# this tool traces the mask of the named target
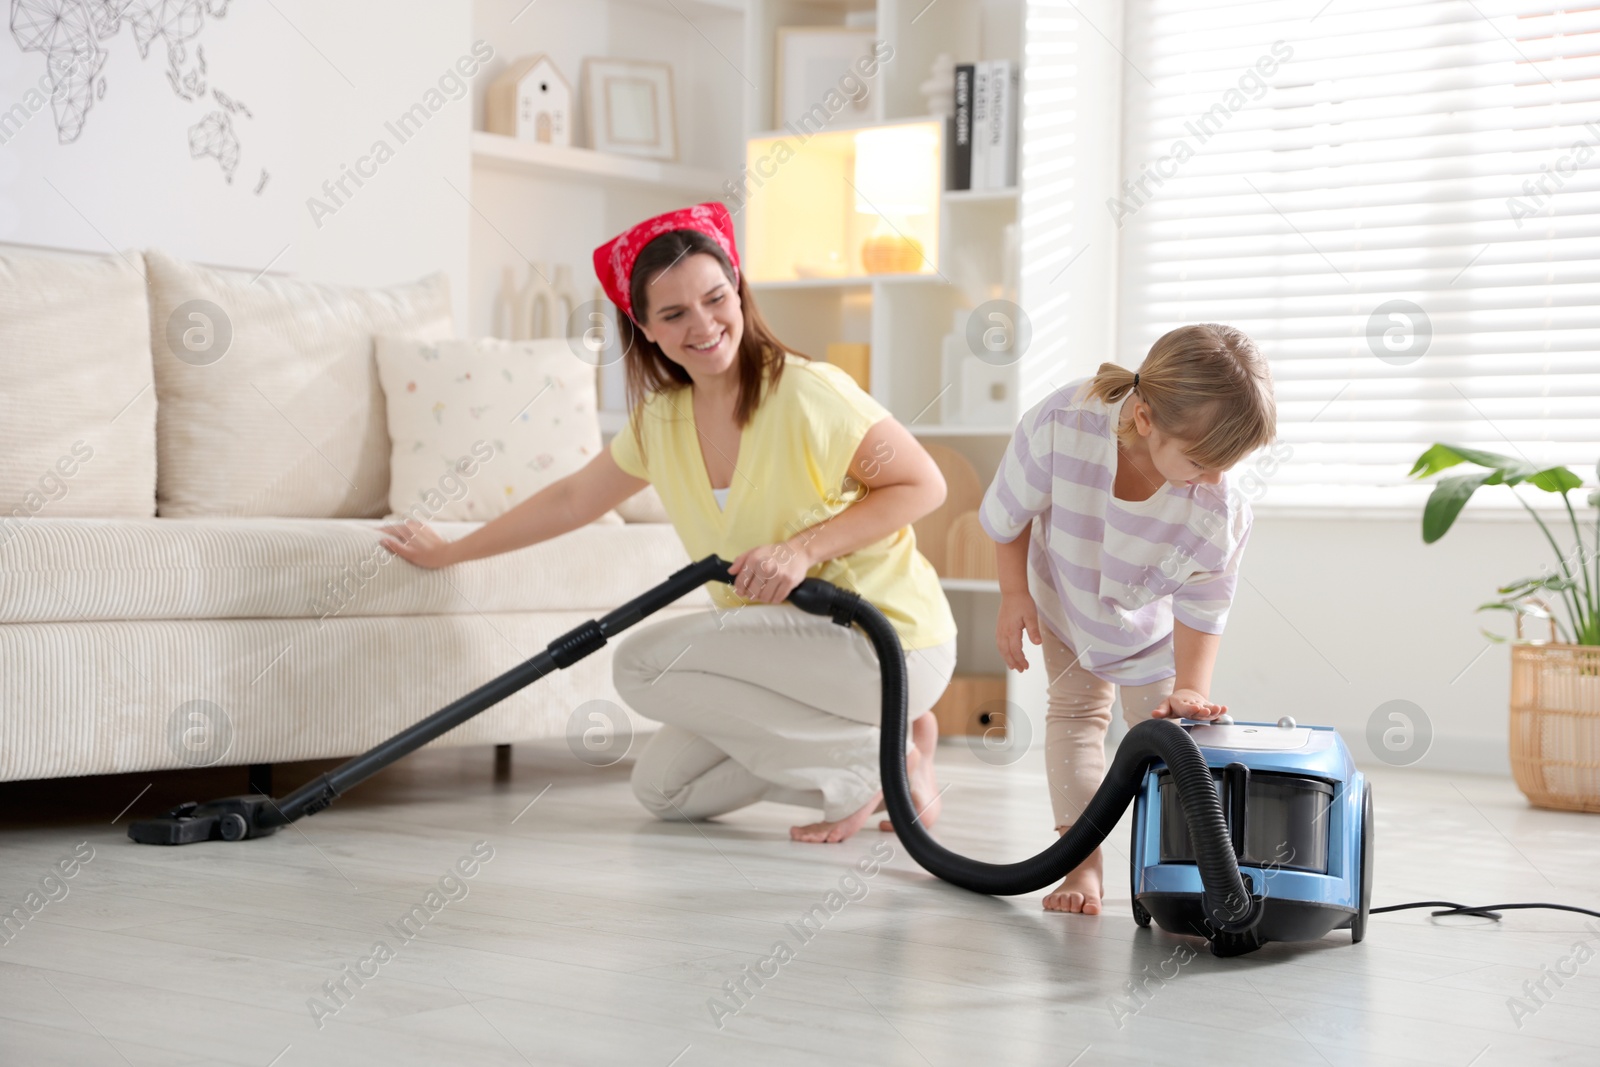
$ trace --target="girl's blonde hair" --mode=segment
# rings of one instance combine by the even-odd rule
[[[1226,469],[1259,447],[1269,444],[1276,436],[1275,404],[1269,367],[1252,340],[1240,330],[1219,324],[1196,324],[1171,330],[1154,343],[1136,373],[1114,363],[1103,363],[1090,383],[1090,395],[1112,405],[1133,391],[1151,408],[1152,420],[1162,432],[1190,442],[1189,456],[1208,469]],[[1137,432],[1117,427],[1119,440]]]

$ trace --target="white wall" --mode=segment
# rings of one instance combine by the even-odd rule
[[[449,101],[403,144],[383,126],[420,100],[473,44],[472,6],[469,0],[342,0],[337,4],[301,3],[295,23],[308,41],[291,68],[304,122],[300,144],[301,200],[319,194],[320,185],[370,151],[375,140],[384,138],[395,150],[394,158],[318,227],[310,212],[302,209],[294,238],[299,256],[297,278],[375,286],[409,280],[440,269],[450,274],[457,332],[466,330],[469,295],[469,206],[462,196],[471,196],[470,145],[473,100],[482,90],[475,84],[463,99]]]
[[[1397,698],[1420,706],[1434,730],[1433,746],[1416,768],[1508,773],[1509,649],[1481,637],[1480,627],[1506,633],[1509,620],[1501,613],[1474,614],[1475,606],[1495,598],[1495,587],[1552,564],[1550,548],[1530,519],[1501,516],[1464,516],[1439,543],[1422,544],[1419,515],[1353,518],[1276,516],[1260,507],[1244,564],[1244,574],[1223,642],[1212,694],[1237,717],[1272,720],[1287,713],[1302,722],[1336,726],[1363,764],[1374,760],[1364,738],[1368,720],[1380,704]]]

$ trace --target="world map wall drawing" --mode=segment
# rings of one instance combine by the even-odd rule
[[[94,104],[111,91],[102,72],[118,35],[126,24],[142,61],[148,59],[153,45],[163,45],[166,59],[165,76],[172,92],[183,102],[213,107],[187,128],[187,142],[191,158],[213,160],[227,184],[232,184],[242,156],[237,123],[254,119],[249,107],[210,83],[204,47],[199,40],[209,19],[224,19],[231,0],[11,0],[9,30],[22,52],[42,54],[50,87],[51,110],[60,144],[73,144],[93,119]],[[252,191],[259,196],[270,176],[263,167]]]

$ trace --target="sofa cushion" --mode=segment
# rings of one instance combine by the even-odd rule
[[[565,339],[512,341],[491,338],[434,342],[379,336],[374,348],[386,402],[388,432],[392,443],[389,502],[391,512],[431,521],[487,521],[501,515],[552,483],[582,468],[602,451],[594,367],[577,359]]]
[[[156,619],[303,618],[545,611],[607,611],[660,582],[687,562],[686,552],[671,525],[596,523],[524,549],[439,570],[417,568],[382,549],[377,521],[249,518],[107,520],[36,518],[17,524],[18,533],[0,547],[0,623]],[[473,523],[439,523],[434,528],[454,540],[479,527]]]
[[[226,274],[153,251],[146,253],[150,291],[150,330],[158,405],[159,513],[164,517],[227,516],[378,517],[386,513],[389,484],[389,450],[382,393],[373,356],[373,335],[384,333],[438,340],[453,334],[447,277],[440,273],[415,284],[371,290]]]
[[[595,614],[587,611],[456,615],[292,619],[47,623],[0,626],[0,706],[19,711],[0,716],[0,781],[344,757],[364,751],[516,665]],[[432,742],[436,746],[500,744],[567,736],[573,711],[597,699],[612,703],[617,745],[637,755],[652,724],[630,712],[612,683],[613,644],[520,690]],[[651,616],[642,626],[708,607],[709,600],[699,591]],[[5,870],[14,870],[19,850],[8,842]]]
[[[152,516],[155,512],[156,456],[155,431],[156,405],[151,386],[150,335],[142,256],[133,251],[119,256],[75,259],[0,255],[0,541],[10,536],[17,523],[38,516]]]

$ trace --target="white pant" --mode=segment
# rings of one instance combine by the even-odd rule
[[[788,605],[753,604],[726,612],[707,612],[665,620],[633,632],[620,643],[614,657],[615,688],[636,712],[664,724],[638,757],[632,776],[633,790],[645,807],[663,819],[704,819],[766,799],[821,808],[825,820],[841,819],[864,806],[879,789],[878,755],[881,702],[878,661],[866,634]],[[908,720],[929,710],[948,684],[955,662],[955,639],[943,645],[907,652]]]

